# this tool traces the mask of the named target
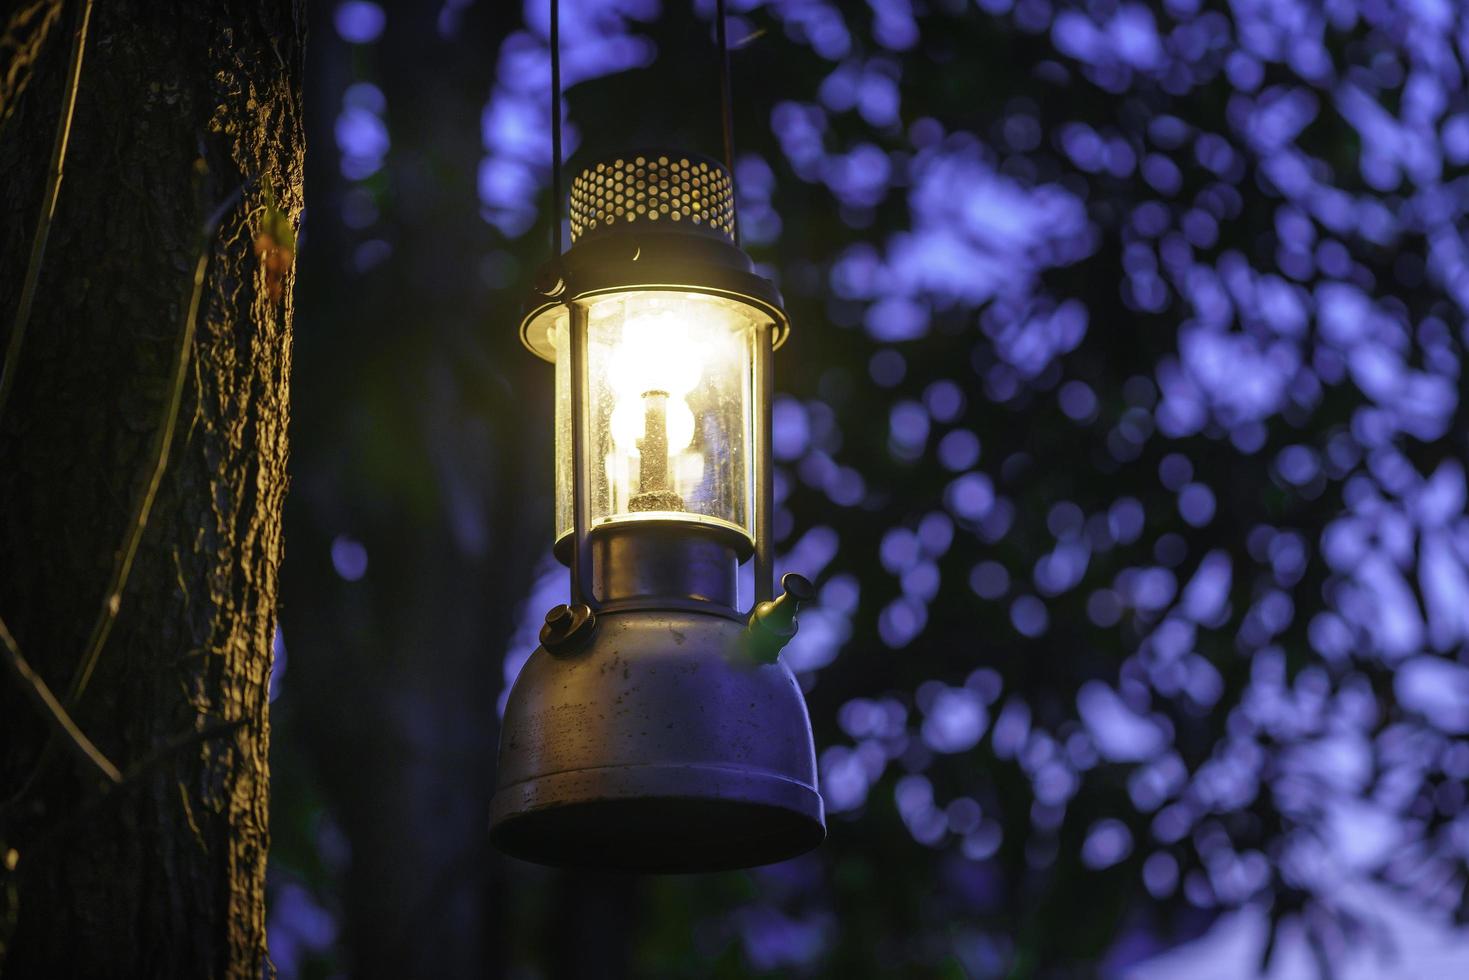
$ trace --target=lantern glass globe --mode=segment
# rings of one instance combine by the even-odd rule
[[[530,324],[526,336],[532,350],[556,364],[555,472],[556,480],[555,524],[559,541],[573,533],[573,466],[583,465],[589,496],[590,528],[625,522],[653,521],[694,523],[731,536],[743,554],[753,547],[755,496],[754,428],[761,393],[755,391],[755,343],[771,320],[763,310],[733,298],[684,290],[644,289],[599,294],[575,301],[586,308],[586,386],[573,381],[569,357],[571,320],[566,305],[551,306]],[[586,459],[573,461],[571,431],[573,398],[581,398],[586,427]]]

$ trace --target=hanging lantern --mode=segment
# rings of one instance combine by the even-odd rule
[[[732,176],[720,163],[686,152],[644,151],[606,158],[581,171],[570,192],[571,248],[547,265],[520,329],[527,348],[555,365],[556,555],[571,568],[571,601],[548,612],[541,642],[513,686],[504,715],[491,837],[506,852],[540,863],[642,871],[694,871],[756,865],[787,858],[818,845],[825,833],[810,726],[801,691],[778,652],[796,632],[796,607],[814,597],[811,583],[787,574],[780,598],[772,597],[771,361],[790,328],[778,293],[735,244]],[[738,567],[753,561],[755,595],[748,610],[740,608]]]

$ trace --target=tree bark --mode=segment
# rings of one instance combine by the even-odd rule
[[[304,10],[300,0],[224,0],[171,4],[132,0],[95,5],[60,194],[32,313],[0,425],[0,612],[27,658],[60,699],[78,686],[84,656],[152,473],[160,429],[166,423],[201,254],[208,257],[172,444],[110,631],[89,681],[69,706],[76,723],[127,776],[122,786],[108,787],[57,745],[37,709],[7,680],[0,680],[0,972],[9,977],[128,976],[169,977],[258,976],[267,969],[264,904],[268,819],[268,692],[286,473],[294,234],[301,211],[304,144],[301,99]],[[40,206],[79,2],[63,10],[0,137],[0,342],[11,328]]]

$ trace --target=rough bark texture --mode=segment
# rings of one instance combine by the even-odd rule
[[[300,90],[304,13],[300,0],[172,3],[133,0],[95,5],[57,214],[13,393],[0,421],[0,609],[28,659],[59,694],[75,675],[151,462],[154,439],[164,417],[207,215],[240,191],[208,244],[210,258],[171,456],[109,639],[73,714],[83,729],[122,770],[153,760],[122,787],[102,795],[93,776],[53,745],[32,706],[0,678],[0,859],[11,850],[12,873],[0,866],[0,972],[8,977],[125,976],[171,977],[258,976],[267,968],[264,901],[268,825],[267,710],[286,470],[292,272],[271,281],[255,246],[274,204],[292,228],[300,215],[304,147]],[[77,3],[67,3],[0,138],[0,342],[11,326],[43,186]]]

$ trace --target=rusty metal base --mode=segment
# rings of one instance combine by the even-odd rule
[[[694,612],[642,610],[600,613],[593,638],[571,654],[536,650],[511,691],[502,731],[497,791],[490,806],[493,843],[512,855],[543,864],[644,872],[692,872],[752,866],[785,859],[815,847],[825,836],[823,805],[816,789],[814,749],[804,701],[790,671],[781,663],[755,664],[741,654],[741,625],[725,617]]]

